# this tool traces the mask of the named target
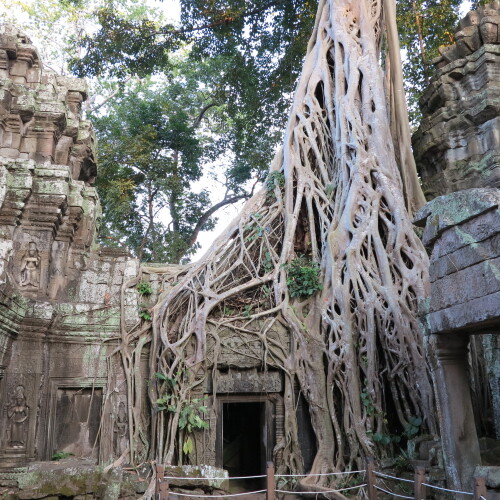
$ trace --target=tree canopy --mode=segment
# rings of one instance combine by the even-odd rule
[[[410,114],[413,123],[417,124],[420,114],[418,106],[418,99],[428,84],[433,72],[432,60],[439,55],[438,50],[441,45],[449,45],[453,43],[455,30],[459,17],[459,10],[463,0],[398,0],[397,7],[398,28],[401,46],[406,52],[406,57],[403,63],[403,71]]]
[[[218,203],[248,196],[249,179],[263,180],[282,133],[318,5],[317,0],[181,0],[181,21],[167,21],[158,9],[134,0],[118,0],[111,3],[100,0],[38,0],[30,4],[14,0],[33,20],[32,25],[55,55],[53,32],[59,33],[65,56],[56,61],[62,68],[68,60],[72,73],[93,79],[94,93],[105,95],[102,100],[91,103],[100,145],[100,167],[98,187],[104,206],[104,237],[126,243],[142,258],[175,262],[193,252],[198,232],[213,227]],[[407,55],[404,65],[405,81],[412,118],[418,118],[417,101],[432,70],[430,63],[440,44],[450,42],[458,16],[459,0],[399,0],[397,4],[401,44]],[[212,195],[205,189],[197,190],[194,184],[214,166],[221,172],[220,194]],[[182,182],[173,186],[175,156],[181,169]],[[148,202],[148,192],[155,193],[152,212]],[[175,147],[165,137],[177,135]],[[139,162],[149,166],[140,172]]]
[[[266,167],[266,158],[258,158],[259,150],[255,148],[252,165],[248,170],[232,168],[226,158],[234,154],[237,133],[241,130],[238,126],[238,117],[231,118],[220,76],[225,70],[225,56],[212,59],[211,64],[192,64],[180,57],[170,72],[170,81],[166,84],[147,81],[133,85],[109,103],[105,115],[92,117],[99,139],[99,157],[100,173],[97,184],[106,215],[101,237],[124,242],[134,250],[140,259],[175,263],[196,250],[199,231],[213,229],[217,209],[247,197],[245,183],[248,179],[248,171],[255,170],[257,175]],[[220,186],[212,204],[208,188],[196,189],[194,185],[212,167],[211,178]]]

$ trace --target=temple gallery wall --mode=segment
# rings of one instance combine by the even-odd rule
[[[126,454],[130,442],[127,386],[120,356],[113,356],[125,330],[138,323],[144,299],[130,283],[140,279],[151,283],[151,301],[172,284],[151,265],[142,265],[124,249],[103,247],[95,241],[102,212],[93,183],[97,174],[95,142],[91,124],[82,118],[82,103],[88,97],[85,81],[60,76],[45,68],[29,38],[10,25],[0,27],[0,491],[19,491],[21,467],[38,467],[58,453],[67,453],[90,464],[108,464]],[[416,442],[416,456],[430,468],[443,468],[449,486],[467,489],[474,474],[483,473],[491,490],[500,489],[500,340],[500,130],[500,10],[490,6],[468,14],[461,22],[454,45],[446,48],[435,62],[438,72],[422,99],[423,120],[413,139],[415,156],[429,203],[418,212],[415,223],[423,228],[423,241],[430,254],[431,295],[421,306],[422,327],[433,364],[433,381],[438,400],[442,443],[430,453]],[[197,433],[192,463],[223,467],[231,474],[259,474],[266,461],[282,459],[273,449],[284,433],[283,375],[279,370],[262,369],[261,344],[227,332],[220,333],[221,343],[217,364],[207,369],[217,371],[217,384],[209,376],[196,395],[208,402],[207,428]],[[311,466],[316,446],[305,401],[298,395],[299,438],[305,469]],[[269,335],[287,349],[286,325],[277,324]],[[146,348],[138,353],[145,382],[149,377]],[[99,486],[88,483],[85,494],[101,497]],[[246,443],[253,451],[245,460],[237,451]],[[27,493],[21,498],[42,498]],[[141,390],[146,398],[147,381]],[[128,496],[139,495],[138,488]]]

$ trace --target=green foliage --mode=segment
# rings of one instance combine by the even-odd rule
[[[77,59],[81,53],[80,45],[85,42],[82,36],[87,28],[96,25],[98,11],[109,6],[109,0],[0,0],[0,14],[3,22],[11,22],[24,31],[34,42],[45,64],[59,72],[67,74],[67,64],[70,59]],[[120,12],[121,17],[128,20],[135,19],[136,21],[157,15],[157,10],[147,6],[143,2],[136,0],[112,0],[115,11]]]
[[[287,273],[287,284],[291,297],[306,298],[323,289],[320,279],[320,268],[318,263],[314,262],[304,255],[301,255],[285,266]]]
[[[183,454],[188,455],[193,452],[194,446],[193,441],[190,435],[193,431],[208,429],[208,423],[203,419],[209,410],[205,404],[207,397],[199,398],[195,398],[188,400],[180,400],[176,391],[182,372],[179,372],[176,377],[170,378],[161,373],[155,373],[156,378],[165,383],[165,387],[169,392],[156,401],[158,411],[166,411],[172,413],[179,412],[179,420],[178,425],[180,430],[185,432],[182,448]]]
[[[386,446],[392,443],[399,443],[401,439],[401,437],[397,435],[393,435],[381,433],[376,432],[378,433],[373,433],[372,436],[373,441],[382,445]]]
[[[264,270],[267,274],[273,270],[274,266],[273,260],[270,252],[266,251],[262,262]]]
[[[181,0],[181,25],[158,21],[155,16],[144,16],[134,19],[127,17],[112,4],[98,10],[95,21],[98,28],[74,41],[73,53],[78,46],[83,57],[71,59],[71,68],[78,76],[105,76],[122,80],[128,75],[166,74],[164,78],[169,79],[175,65],[172,54],[182,47],[190,46],[189,59],[192,66],[217,67],[217,88],[202,89],[218,106],[223,106],[231,118],[224,140],[229,152],[228,176],[242,183],[253,177],[262,177],[269,165],[269,160],[281,138],[291,97],[314,22],[318,3],[307,0],[292,0],[273,2],[266,0],[230,0],[226,2],[199,0]]]
[[[275,189],[278,188],[281,190],[285,185],[285,181],[284,174],[279,171],[272,171],[268,176],[265,183],[268,197],[274,196]]]
[[[175,32],[175,27],[170,24],[160,25],[156,22],[147,18],[127,18],[112,4],[105,5],[94,12],[94,16],[99,28],[95,34],[83,36],[73,44],[78,46],[86,52],[84,58],[74,57],[70,60],[70,69],[79,76],[97,77],[106,72],[114,77],[123,78],[130,73],[143,77],[147,76],[152,73],[155,67],[170,68],[169,54],[173,51],[178,50],[186,39],[181,33],[174,36],[169,36],[169,32]],[[155,39],[156,43],[152,43],[152,34],[164,30],[164,35]]]
[[[398,471],[409,471],[413,470],[413,468],[410,457],[409,456],[404,450],[400,450],[400,452],[396,457],[394,464],[395,469]]]
[[[420,118],[420,112],[418,106],[418,101],[430,78],[434,72],[432,64],[432,59],[438,56],[438,48],[442,45],[448,45],[454,42],[454,31],[459,19],[459,11],[462,0],[397,0],[397,19],[401,48],[406,51],[406,57],[403,63],[403,72],[411,122],[416,126]]]
[[[150,321],[152,318],[152,316],[149,310],[145,309],[142,309],[139,313],[140,318],[141,318],[146,321]]]
[[[376,414],[376,410],[371,398],[366,387],[360,393],[361,402],[363,406],[365,409],[366,414],[369,416],[373,416]]]
[[[251,306],[247,304],[244,309],[244,314],[245,318],[250,318],[251,316],[251,311],[252,307]]]
[[[405,441],[414,437],[420,432],[420,427],[422,423],[422,419],[419,417],[413,416],[409,418],[409,423],[401,434],[393,434],[377,432],[373,433],[369,433],[374,442],[384,446],[388,446],[392,444],[399,444],[403,440]],[[361,394],[361,400],[368,416],[372,416],[376,415],[376,411],[365,388]],[[408,458],[406,454],[403,450],[400,450],[401,453],[400,458],[403,462],[405,456],[407,460]]]
[[[195,190],[192,185],[199,181],[208,165],[227,154],[224,138],[228,117],[225,111],[215,106],[208,108],[207,98],[199,88],[208,89],[216,80],[213,67],[205,73],[199,67],[192,71],[181,59],[171,82],[166,87],[146,82],[132,87],[109,103],[104,116],[95,116],[93,120],[99,140],[99,171],[97,185],[104,211],[101,237],[108,244],[116,242],[129,246],[139,258],[145,261],[158,261],[176,263],[197,249],[196,241],[199,231],[212,230],[216,221],[211,210],[212,204],[208,189]],[[247,196],[241,185],[234,178],[226,177],[226,198],[228,203]],[[207,120],[208,127],[198,125],[200,120]]]
[[[412,438],[419,433],[421,424],[422,424],[422,420],[421,418],[416,416],[412,416],[411,418],[410,416],[409,422],[404,431],[404,434],[408,439]]]
[[[57,451],[52,455],[51,460],[56,461],[57,461],[68,458],[71,456],[74,456],[74,454],[72,453],[61,451]]]
[[[222,54],[228,59],[228,71],[222,74],[227,92],[228,104],[234,117],[235,153],[233,169],[244,175],[252,169],[254,163],[270,157],[274,141],[280,136],[273,131],[283,129],[285,116],[313,25],[318,2],[307,0],[292,0],[272,2],[268,0],[230,0],[223,2],[212,0],[181,0],[182,13],[181,26],[156,21],[154,17],[144,16],[136,20],[124,17],[118,9],[112,7],[100,8],[97,18],[100,30],[74,42],[85,50],[82,59],[73,59],[72,68],[80,75],[110,75],[122,78],[127,74],[147,75],[168,70],[172,66],[168,55],[187,42],[193,47],[190,57],[193,61],[205,61]],[[411,118],[415,121],[419,117],[418,100],[433,70],[431,63],[440,45],[452,43],[454,28],[457,24],[461,0],[397,0],[398,24],[402,49],[406,51],[404,70]],[[476,5],[485,1],[475,0]]]
[[[152,294],[153,290],[150,282],[144,281],[142,281],[137,284],[136,288],[139,294],[144,296],[148,296]]]

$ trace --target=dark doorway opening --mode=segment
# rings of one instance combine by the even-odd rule
[[[264,474],[265,470],[267,439],[266,408],[265,402],[225,402],[222,406],[222,465],[228,472],[230,477],[254,476]],[[253,488],[260,489],[264,480],[254,479],[230,481],[231,491],[239,489],[245,490]]]

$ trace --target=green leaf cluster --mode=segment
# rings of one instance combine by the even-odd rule
[[[409,422],[405,428],[404,433],[404,434],[408,439],[412,438],[419,433],[421,425],[422,425],[422,419],[419,417],[415,416],[411,416],[409,420]]]
[[[153,291],[151,283],[146,281],[142,281],[137,284],[136,288],[139,294],[144,296],[148,296],[152,294]]]
[[[268,197],[273,197],[275,193],[275,188],[282,190],[285,184],[285,180],[284,175],[281,171],[274,171],[268,174],[265,184],[266,188]]]
[[[52,455],[51,460],[56,461],[62,460],[70,457],[75,455],[73,453],[61,451],[57,451]]]
[[[146,321],[151,321],[152,317],[152,316],[149,310],[145,309],[141,309],[143,310],[140,310],[139,315],[140,318]]]
[[[206,397],[187,400],[180,400],[175,390],[179,383],[178,377],[182,375],[180,371],[176,377],[169,377],[161,373],[155,373],[157,379],[165,383],[165,387],[169,392],[156,401],[158,411],[166,411],[172,413],[179,412],[179,417],[178,426],[181,431],[185,431],[187,435],[183,441],[182,450],[184,454],[189,455],[194,450],[194,443],[190,435],[193,431],[208,429],[208,423],[203,419],[209,410],[205,404]]]
[[[320,268],[318,263],[314,262],[304,255],[301,255],[284,266],[287,273],[287,285],[291,297],[296,297],[305,298],[309,297],[318,291],[322,290],[323,287],[320,280]]]

